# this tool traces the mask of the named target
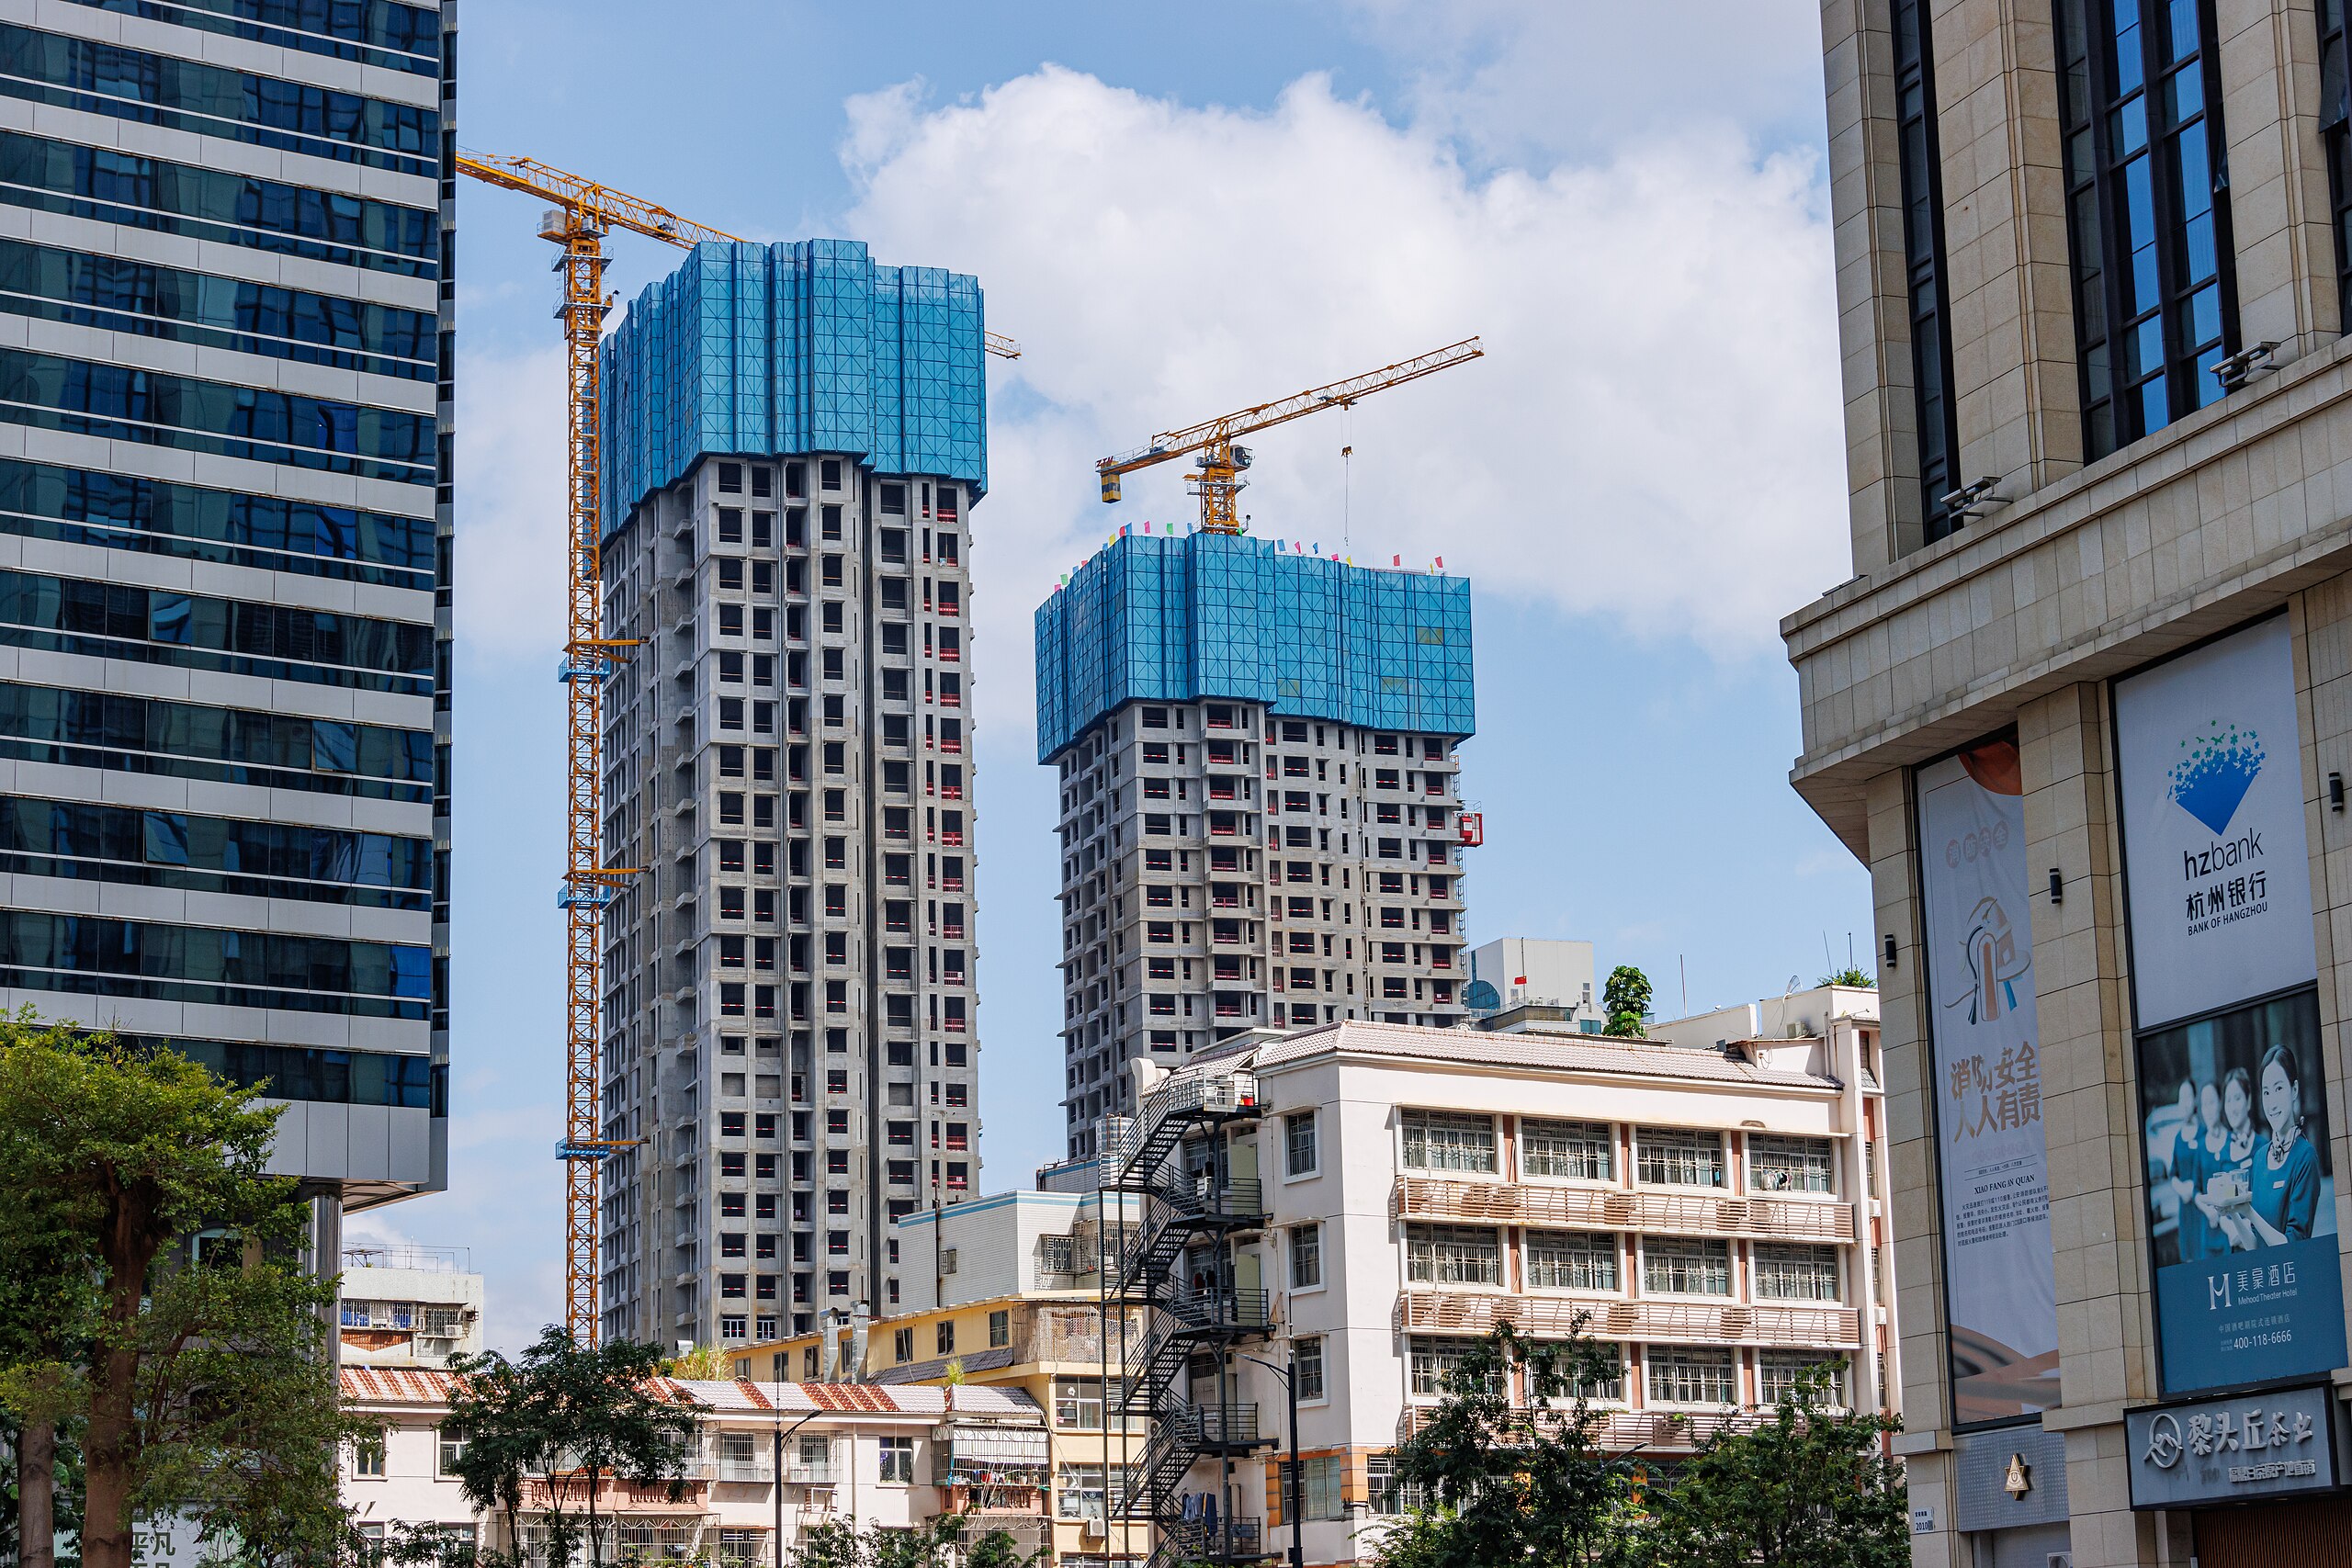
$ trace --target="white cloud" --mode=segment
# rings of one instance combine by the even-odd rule
[[[1373,41],[1401,64],[1420,126],[1451,133],[1487,164],[1518,163],[1541,169],[1562,156],[1582,156],[1696,124],[1737,125],[1770,141],[1818,142],[1822,135],[1818,5],[1812,0],[1454,0],[1438,7],[1410,0],[1346,0]]]
[[[1340,444],[1352,440],[1351,548],[1358,562],[1440,555],[1494,592],[1608,618],[1637,640],[1685,637],[1733,659],[1775,652],[1777,617],[1845,574],[1842,456],[1829,246],[1814,159],[1801,153],[1761,157],[1730,131],[1626,147],[1603,162],[1473,178],[1433,132],[1395,126],[1310,75],[1264,114],[1182,107],[1051,66],[956,105],[929,109],[906,87],[852,100],[843,155],[861,193],[849,224],[885,261],[944,263],[980,276],[993,326],[1023,340],[1024,358],[998,371],[991,417],[992,492],[976,528],[987,669],[1025,668],[1030,610],[1113,524],[1189,515],[1175,464],[1133,479],[1116,513],[1094,503],[1091,459],[1172,427],[1481,333],[1487,359],[1263,435],[1245,509],[1260,533],[1337,547],[1342,525]],[[989,681],[983,711],[1011,720],[1030,700],[1019,678]]]
[[[551,657],[563,642],[565,609],[565,364],[556,325],[549,322],[549,347],[514,355],[459,354],[457,424],[456,626],[469,652],[492,657]]]

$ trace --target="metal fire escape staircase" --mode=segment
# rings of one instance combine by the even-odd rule
[[[1145,1096],[1136,1117],[1105,1119],[1099,1142],[1105,1194],[1121,1193],[1135,1222],[1108,1235],[1102,1278],[1105,1307],[1144,1308],[1144,1333],[1125,1349],[1117,1385],[1105,1399],[1125,1416],[1148,1418],[1151,1431],[1141,1457],[1111,1491],[1114,1516],[1158,1526],[1159,1542],[1147,1568],[1197,1562],[1251,1562],[1263,1556],[1259,1520],[1218,1516],[1214,1526],[1182,1512],[1178,1495],[1197,1461],[1242,1456],[1263,1447],[1254,1404],[1188,1403],[1176,1393],[1176,1379],[1196,1354],[1226,1355],[1235,1344],[1266,1335],[1271,1329],[1268,1292],[1236,1287],[1230,1242],[1237,1235],[1264,1228],[1265,1215],[1261,1183],[1231,1176],[1213,1134],[1260,1115],[1255,1077],[1238,1072],[1174,1078]]]

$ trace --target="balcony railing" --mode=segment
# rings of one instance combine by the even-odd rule
[[[1842,1307],[1658,1300],[1589,1299],[1411,1290],[1399,1294],[1393,1316],[1399,1331],[1484,1335],[1506,1321],[1525,1335],[1560,1337],[1574,1332],[1581,1317],[1587,1335],[1600,1339],[1717,1345],[1739,1344],[1797,1348],[1857,1348],[1860,1342],[1857,1312]]]
[[[1725,1430],[1752,1429],[1775,1418],[1771,1412],[1623,1410],[1600,1409],[1592,1411],[1592,1436],[1602,1447],[1612,1450],[1640,1449],[1646,1452],[1693,1450],[1712,1436]],[[1396,1430],[1398,1443],[1406,1442],[1429,1425],[1438,1409],[1433,1405],[1408,1406],[1401,1415]],[[1549,1426],[1562,1424],[1555,1418]]]
[[[1476,1221],[1506,1224],[1611,1229],[1655,1233],[1818,1242],[1849,1242],[1855,1238],[1852,1208],[1842,1201],[1745,1197],[1649,1189],[1557,1188],[1533,1184],[1464,1181],[1408,1176],[1399,1177],[1391,1200],[1394,1217],[1411,1220]]]

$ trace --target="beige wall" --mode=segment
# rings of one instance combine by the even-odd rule
[[[1951,1526],[1951,1457],[1941,1277],[1908,768],[2011,724],[2021,747],[2065,1406],[2045,1424],[2064,1433],[2075,1568],[2188,1560],[2179,1519],[2129,1512],[2120,1412],[2157,1395],[2107,682],[2157,657],[2284,606],[2294,631],[2320,958],[2322,1028],[2339,1171],[2352,1154],[2343,1060],[2344,955],[2352,959],[2352,823],[2324,804],[2326,775],[2352,770],[2352,380],[2337,309],[2312,0],[2215,0],[2242,341],[2277,343],[2273,367],[2220,402],[2086,467],[2082,455],[2051,0],[1930,0],[1962,476],[1996,476],[2004,503],[1938,544],[1919,547],[1887,0],[1824,0],[1822,23],[1847,410],[1854,578],[1782,622],[1798,682],[1804,739],[1792,783],[1871,870],[1880,941],[1897,940],[1897,964],[1880,966],[1907,1454],[1915,1504],[1935,1508],[1939,1529],[1914,1539],[1915,1562],[1958,1568],[1972,1557]],[[2352,1201],[2338,1185],[2339,1232],[2352,1231]],[[2061,904],[2045,894],[2051,867],[2064,880]]]

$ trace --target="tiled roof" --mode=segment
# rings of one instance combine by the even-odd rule
[[[929,1416],[948,1412],[947,1390],[938,1387],[798,1382],[785,1383],[662,1378],[657,1390],[681,1404],[690,1400],[719,1414],[769,1413],[807,1414],[820,1412]],[[455,1377],[445,1371],[346,1365],[340,1369],[343,1396],[353,1403],[446,1405]],[[1017,1390],[965,1386],[954,1390],[956,1413],[1019,1418],[1043,1416],[1037,1402]]]
[[[446,1404],[455,1377],[445,1371],[347,1364],[339,1367],[342,1395],[347,1401],[365,1403],[421,1404]]]
[[[1527,1070],[1668,1078],[1752,1087],[1779,1087],[1825,1089],[1841,1087],[1834,1077],[1758,1066],[1718,1051],[1612,1037],[1493,1033],[1479,1031],[1342,1021],[1231,1053],[1230,1065],[1261,1072],[1336,1052]],[[1187,1066],[1195,1068],[1219,1058],[1203,1052]]]

